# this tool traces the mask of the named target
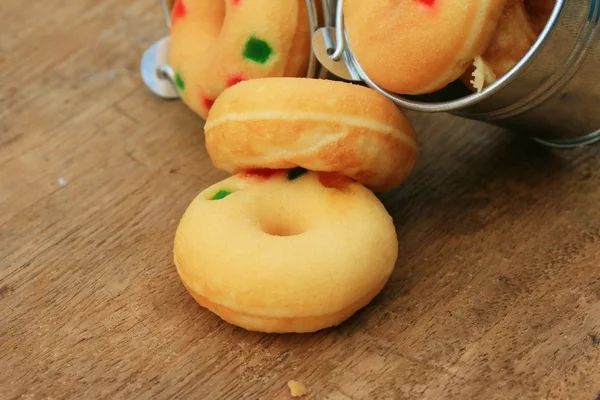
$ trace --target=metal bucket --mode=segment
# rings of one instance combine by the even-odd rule
[[[316,51],[318,59],[332,72],[347,79],[362,82],[385,95],[403,108],[426,113],[446,112],[465,118],[483,121],[525,134],[546,145],[558,147],[571,147],[600,141],[600,28],[600,0],[558,0],[547,24],[530,50],[509,72],[481,92],[473,94],[462,84],[456,83],[430,95],[412,96],[402,96],[384,90],[378,86],[365,74],[348,45],[343,22],[343,0],[338,0],[336,7],[336,29],[321,28],[313,39],[313,47]]]

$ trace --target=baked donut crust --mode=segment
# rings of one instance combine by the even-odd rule
[[[195,198],[183,215],[177,229],[174,244],[174,261],[183,284],[197,302],[230,323],[251,331],[272,332],[312,332],[340,324],[371,301],[383,288],[392,272],[398,254],[398,243],[392,218],[374,194],[362,185],[342,176],[308,171],[294,175],[293,171],[272,171],[268,174],[247,171],[228,178],[206,189]]]
[[[214,313],[227,323],[238,326],[250,331],[269,333],[310,333],[323,329],[339,325],[368,304],[383,288],[388,279],[386,279],[376,286],[368,293],[340,311],[331,314],[306,317],[288,317],[290,318],[261,316],[244,313],[213,302],[206,297],[201,295],[183,281],[183,284],[187,291],[194,299],[198,304]]]
[[[369,88],[343,82],[302,78],[266,78],[243,82],[225,91],[214,104],[205,125],[205,138],[206,148],[215,167],[233,174],[246,169],[258,168],[287,169],[299,166],[314,171],[339,172],[361,183],[375,191],[384,191],[396,187],[410,174],[418,159],[418,145],[414,130],[410,122],[391,100]]]
[[[310,30],[307,7],[304,0],[277,1],[267,0],[224,1],[205,0],[177,0],[171,10],[172,19],[169,62],[175,73],[175,81],[181,100],[204,120],[216,99],[225,89],[245,80],[274,76],[306,76],[310,57]]]
[[[497,26],[499,20],[507,0],[388,0],[382,1],[344,0],[344,18],[349,44],[353,53],[365,72],[372,80],[383,88],[396,93],[413,95],[433,92],[458,79],[466,70],[476,57],[484,52]]]

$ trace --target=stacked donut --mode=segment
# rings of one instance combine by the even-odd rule
[[[392,218],[373,192],[389,190],[401,184],[410,173],[418,158],[417,140],[410,122],[390,100],[371,89],[347,83],[303,78],[265,78],[245,81],[225,90],[216,100],[208,115],[205,127],[206,147],[214,166],[233,175],[203,190],[191,203],[178,225],[174,245],[174,261],[183,284],[198,303],[230,323],[252,331],[271,332],[311,332],[340,324],[371,301],[386,285],[397,259],[398,242]]]
[[[531,47],[548,20],[556,0],[431,0],[381,1],[344,0],[344,18],[349,44],[357,60],[367,75],[382,88],[397,93],[412,95],[431,93],[443,88],[452,82],[461,79],[471,90],[480,91],[495,81],[517,64]]]

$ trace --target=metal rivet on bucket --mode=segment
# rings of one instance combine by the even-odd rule
[[[571,147],[600,141],[600,31],[598,27],[600,20],[600,0],[558,0],[547,24],[532,47],[517,65],[491,85],[479,93],[471,93],[461,84],[452,84],[436,93],[418,96],[404,96],[384,90],[371,80],[361,67],[349,46],[343,18],[343,0],[338,0],[336,6],[336,29],[325,27],[318,30],[313,37],[313,48],[319,61],[332,73],[343,79],[362,82],[388,97],[400,107],[421,112],[446,112],[466,118],[483,121],[527,134],[539,142],[553,147]]]

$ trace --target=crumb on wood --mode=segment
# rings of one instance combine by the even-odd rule
[[[300,397],[306,394],[307,392],[306,386],[302,383],[294,380],[287,381],[287,385],[290,390],[292,396],[295,397]]]
[[[591,340],[593,344],[600,344],[600,336],[594,334],[590,334],[592,335],[589,335]]]
[[[64,177],[59,177],[58,180],[58,184],[61,188],[62,187],[66,186],[67,182]]]
[[[0,297],[6,294],[8,294],[13,290],[10,287],[6,286],[0,286]]]

